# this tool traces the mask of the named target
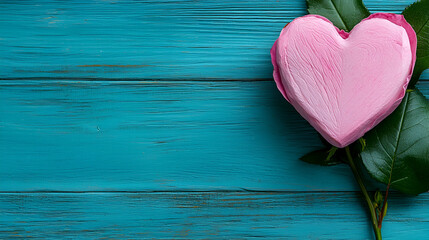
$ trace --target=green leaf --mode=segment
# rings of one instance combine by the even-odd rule
[[[383,183],[388,184],[393,188],[405,193],[415,195],[429,190],[429,103],[423,95],[417,90],[408,90],[401,103],[396,110],[372,130],[365,135],[366,143],[366,147],[361,154],[362,160],[364,165],[372,177]]]
[[[383,215],[382,213],[382,218],[384,218],[386,216],[388,207],[388,202],[384,203],[386,204],[384,208]]]
[[[374,203],[375,203],[379,206],[381,206],[383,204],[383,200],[384,198],[380,191],[376,191],[374,195]]]
[[[412,79],[410,82],[409,87],[410,88],[414,87],[420,76],[425,69],[429,68],[429,0],[422,0],[414,3],[407,7],[402,13],[406,19],[408,23],[412,26],[416,33],[417,37],[417,57]]]
[[[360,146],[361,144],[361,151],[360,149],[361,152],[365,150],[366,144],[366,140],[365,139],[361,137],[360,139],[359,137],[359,141],[358,139]]]
[[[370,15],[370,13],[364,5],[362,0],[346,0],[348,1],[340,0],[307,0],[308,12],[311,14],[315,14],[323,16],[330,20],[333,24],[339,28],[348,32],[352,30],[352,28],[362,20]]]
[[[329,166],[336,165],[342,163],[343,163],[338,155],[339,154],[335,154],[338,148],[334,147],[330,147],[332,148],[326,148],[319,150],[313,151],[301,157],[300,160],[301,160],[308,163],[325,166]]]

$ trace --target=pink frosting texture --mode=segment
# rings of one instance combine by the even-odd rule
[[[415,64],[417,39],[415,32],[402,15],[386,13],[376,13],[363,20],[349,33],[340,30],[324,17],[315,15],[309,15],[295,19],[284,28],[271,50],[272,63],[274,67],[273,76],[279,90],[283,95],[308,122],[329,142],[333,145],[341,148],[347,146],[361,137],[391,113],[400,103],[405,94]]]

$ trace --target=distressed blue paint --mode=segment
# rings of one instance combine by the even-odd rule
[[[348,190],[353,187],[348,170],[344,167],[323,169],[296,160],[303,154],[319,145],[319,140],[315,132],[278,93],[273,82],[143,82],[72,82],[52,81],[0,81],[0,110],[2,114],[0,142],[0,191],[27,190],[206,190],[220,189],[235,190],[242,188],[257,190]],[[298,176],[297,172],[307,173]]]
[[[304,0],[233,1],[43,1],[0,1],[0,193],[0,238],[126,238],[246,238],[262,236],[273,239],[356,239],[371,238],[371,231],[358,194],[349,170],[344,166],[326,168],[305,164],[296,159],[304,153],[320,146],[316,133],[281,97],[270,80],[272,71],[268,51],[281,28],[295,17],[305,14]],[[385,239],[425,239],[428,235],[428,193],[413,199],[392,194],[383,230]],[[371,11],[399,12],[414,0],[365,0]],[[169,191],[162,193],[76,193],[80,191]],[[24,192],[25,191],[78,191],[65,194]],[[419,88],[429,97],[429,82],[422,82]],[[219,81],[215,80],[253,80],[264,79],[269,81]],[[313,192],[326,190],[346,192]],[[260,192],[239,192],[244,189]],[[273,190],[289,192],[264,192]]]
[[[346,166],[323,168],[301,162],[297,159],[308,151],[318,147],[320,143],[316,133],[279,94],[273,82],[140,82],[96,82],[52,81],[0,81],[0,108],[1,116],[0,155],[0,191],[57,190],[209,190],[217,189],[236,190],[243,188],[254,190],[291,190],[300,191],[323,190],[335,191],[356,189],[351,175]],[[423,94],[429,94],[429,82],[420,84]]]
[[[259,237],[270,239],[344,239],[359,240],[372,238],[371,228],[367,220],[367,215],[360,203],[359,194],[352,192],[322,193],[196,193],[145,193],[141,194],[127,193],[66,194],[0,194],[0,206],[8,209],[0,221],[0,236],[7,238],[32,238],[52,239],[65,238],[100,239],[104,238],[123,239],[247,239]],[[429,235],[427,203],[429,199],[429,195],[420,196],[412,200],[392,193],[388,213],[385,219],[382,231],[385,239],[425,239]]]
[[[272,75],[272,66],[270,65],[269,50],[284,25],[296,17],[306,14],[304,0],[284,0],[222,1],[218,0],[204,1],[45,1],[0,1],[0,78],[32,78],[36,77],[99,78],[176,79],[186,80],[193,79],[270,79]],[[370,1],[365,1],[371,11],[388,11],[397,13],[414,0],[379,1]],[[424,78],[429,78],[427,73]]]

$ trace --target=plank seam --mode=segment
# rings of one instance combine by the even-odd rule
[[[256,78],[257,79],[231,79],[213,78],[191,79],[159,79],[137,78],[81,78],[59,77],[20,77],[16,78],[0,78],[0,81],[9,81],[13,80],[22,81],[40,81],[55,80],[78,81],[110,81],[114,82],[121,81],[149,81],[147,82],[153,81],[164,82],[179,81],[194,82],[192,81],[199,82],[232,82],[230,81],[237,82],[256,82],[273,81],[273,79],[263,79],[265,78],[260,79]]]
[[[65,81],[100,82],[102,81],[107,82],[119,82],[123,81],[124,82],[128,81],[145,82],[155,82],[153,81],[160,82],[270,82],[274,80],[272,79],[224,79],[219,78],[208,79],[210,78],[202,79],[158,79],[136,78],[81,78],[59,77],[27,77],[23,78],[19,77],[20,78],[0,78],[0,82],[3,81]],[[419,79],[419,82],[429,82],[429,79]]]
[[[162,193],[265,193],[270,194],[268,193],[283,194],[295,194],[316,193],[358,193],[361,191],[347,190],[343,190],[335,191],[337,190],[325,191],[292,191],[270,190],[170,190],[161,190],[139,191],[128,191],[124,190],[124,191],[119,190],[117,191],[0,191],[0,194],[80,194],[103,193],[112,193],[135,194],[139,194]]]

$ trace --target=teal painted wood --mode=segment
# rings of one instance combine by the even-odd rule
[[[269,50],[285,24],[295,18],[306,14],[305,0],[272,0],[232,1],[219,0],[195,1],[183,0],[173,1],[54,1],[0,1],[0,78],[61,78],[170,79],[180,80],[221,79],[271,79],[272,67],[270,63]],[[371,11],[388,11],[398,13],[415,0],[365,0],[366,4]],[[429,73],[424,77],[429,79]]]
[[[64,190],[68,191],[119,190],[239,190],[243,188],[253,190],[275,190],[302,191],[325,190],[335,191],[356,189],[349,169],[345,166],[324,168],[304,163],[298,160],[301,155],[321,145],[316,133],[279,94],[273,82],[165,82],[129,82],[99,81],[95,82],[51,81],[0,81],[0,110],[1,114],[0,141],[0,191]],[[419,84],[423,93],[429,96],[429,81]]]
[[[319,140],[314,130],[282,99],[273,82],[119,82],[31,81],[0,81],[0,110],[1,114],[0,155],[0,191],[57,190],[209,190],[217,189],[234,190],[245,188],[256,190],[349,190],[353,185],[348,171],[345,167],[322,169],[296,160],[303,154],[319,145]],[[315,183],[308,176],[318,179]]]
[[[0,234],[1,238],[82,239],[249,239],[264,237],[268,239],[372,239],[372,232],[358,194],[351,192],[323,193],[253,193],[241,192],[235,193],[195,192],[193,193],[108,193],[84,194],[0,194],[0,209],[2,213],[0,220]],[[429,236],[427,204],[429,200],[428,194],[411,199],[392,194],[390,198],[388,214],[385,219],[382,230],[385,239],[425,239]]]
[[[320,145],[315,132],[280,96],[271,80],[271,68],[268,51],[282,27],[294,18],[305,14],[304,0],[234,1],[44,1],[0,1],[0,170],[0,230],[0,239],[32,237],[46,239],[73,238],[206,238],[215,239],[264,237],[276,239],[368,239],[372,237],[365,212],[355,186],[349,170],[344,166],[324,168],[302,163],[296,158]],[[393,194],[383,229],[385,239],[425,239],[428,235],[428,193],[412,199]],[[414,0],[366,0],[366,4],[371,11],[399,12]],[[420,83],[423,92],[429,97],[429,83]],[[267,80],[263,81],[220,81],[216,80]],[[27,191],[46,191],[51,193],[31,193]],[[52,191],[71,191],[67,193],[52,193]],[[147,191],[139,193],[130,193],[125,191]],[[265,192],[274,190],[285,192]],[[424,78],[429,79],[428,71]]]

